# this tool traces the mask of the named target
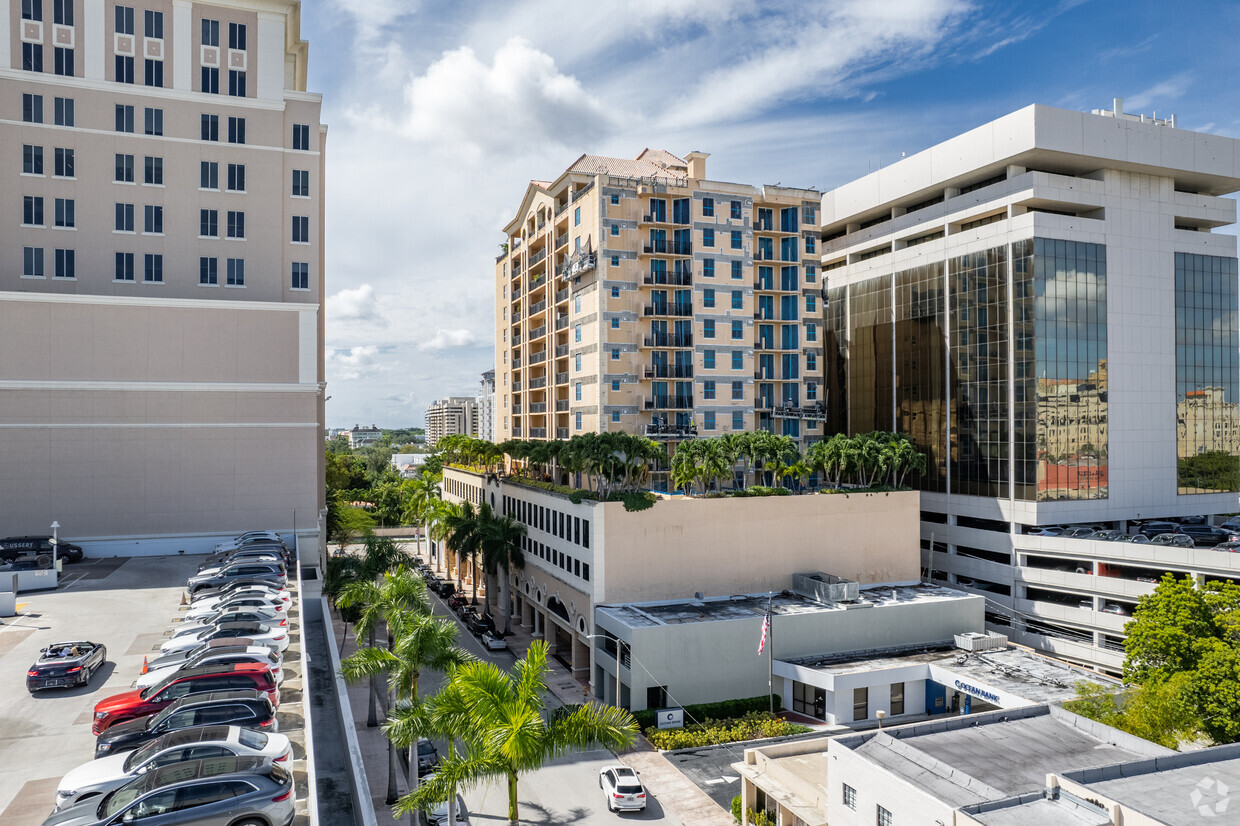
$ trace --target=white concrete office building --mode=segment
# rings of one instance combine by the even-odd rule
[[[0,534],[46,533],[54,519],[64,536],[94,553],[163,553],[211,548],[218,537],[256,528],[299,531],[304,558],[317,559],[325,504],[323,456],[324,384],[324,145],[320,96],[306,92],[308,44],[300,39],[300,3],[293,0],[150,0],[136,5],[112,0],[7,0],[0,26],[0,384]]]
[[[1236,202],[1220,196],[1240,190],[1240,140],[1182,130],[1170,121],[1125,115],[1118,100],[1113,110],[1085,113],[1032,105],[824,194],[822,260],[827,304],[824,359],[829,431],[903,430],[926,452],[930,465],[921,483],[923,567],[927,575],[986,596],[990,626],[1020,642],[1115,671],[1121,666],[1124,616],[1165,570],[1210,578],[1235,575],[1229,554],[1026,535],[1040,525],[1093,524],[1124,529],[1130,520],[1237,512],[1240,479],[1236,237],[1215,231],[1236,222]]]
[[[478,413],[478,438],[490,441],[495,441],[495,400],[496,394],[495,373],[493,369],[483,372],[480,384],[480,389],[476,401]]]

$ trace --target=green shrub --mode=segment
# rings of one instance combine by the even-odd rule
[[[610,501],[619,501],[623,502],[625,510],[629,512],[636,512],[643,511],[653,506],[657,499],[653,494],[646,492],[626,492],[617,494],[613,493],[610,498]]]
[[[776,737],[809,732],[810,728],[794,724],[769,712],[748,712],[743,717],[721,720],[708,719],[704,723],[680,729],[660,730],[654,727],[646,729],[645,736],[655,748],[666,750],[700,747],[725,743]]]
[[[779,487],[770,487],[758,485],[754,485],[744,489],[735,491],[731,495],[734,497],[753,497],[776,496],[788,496],[794,494],[790,489]]]
[[[722,719],[740,717],[752,711],[769,711],[773,697],[775,711],[784,710],[780,695],[761,695],[756,697],[736,699],[709,703],[688,705],[684,707],[686,722],[690,724],[708,719]],[[656,725],[657,709],[646,709],[632,712],[642,730]]]
[[[731,802],[731,812],[735,820],[738,824],[741,823],[742,809],[742,799],[741,795],[736,795]]]

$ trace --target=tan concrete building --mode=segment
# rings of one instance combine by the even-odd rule
[[[307,44],[300,39],[300,3],[293,0],[146,0],[128,5],[107,0],[10,0],[0,19],[0,215],[0,468],[0,533],[39,532],[59,520],[63,535],[101,552],[156,553],[210,546],[216,536],[259,527],[300,533],[304,557],[316,557],[324,506],[323,463],[324,142],[320,95],[306,93]]]
[[[428,407],[426,415],[426,443],[429,448],[433,448],[440,439],[453,435],[462,435],[474,437],[479,436],[479,414],[477,397],[459,396],[434,401]]]
[[[503,228],[508,241],[496,264],[496,438],[565,438],[581,432],[625,431],[673,441],[694,433],[705,436],[762,428],[808,441],[822,437],[822,305],[816,244],[819,191],[707,180],[706,153],[691,152],[684,159],[662,150],[645,150],[633,160],[583,155],[553,181],[532,181],[511,222]]]

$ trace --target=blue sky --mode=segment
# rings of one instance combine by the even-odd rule
[[[445,395],[475,393],[480,373],[493,365],[493,278],[496,249],[530,178],[552,179],[583,152],[633,157],[645,146],[711,153],[707,173],[712,179],[830,188],[1033,102],[1084,110],[1110,107],[1113,96],[1124,96],[1127,112],[1178,114],[1180,127],[1240,137],[1240,76],[1235,63],[1234,35],[1240,28],[1240,3],[1197,0],[1048,0],[1041,2],[966,0],[527,0],[443,2],[424,0],[306,0],[301,35],[311,43],[309,89],[324,94],[324,120],[329,124],[327,198],[328,425],[421,426],[428,402]]]

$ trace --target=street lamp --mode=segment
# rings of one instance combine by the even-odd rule
[[[606,639],[613,639],[616,643],[616,680],[615,707],[619,708],[623,708],[621,701],[621,662],[623,651],[623,647],[626,643],[620,638],[604,634],[585,635],[587,639],[601,638]],[[631,645],[629,645],[630,653],[630,658],[632,657],[631,650]]]
[[[58,521],[54,520],[50,527],[53,531],[52,546],[52,567],[55,571],[57,567],[58,534],[58,531],[60,527]]]

